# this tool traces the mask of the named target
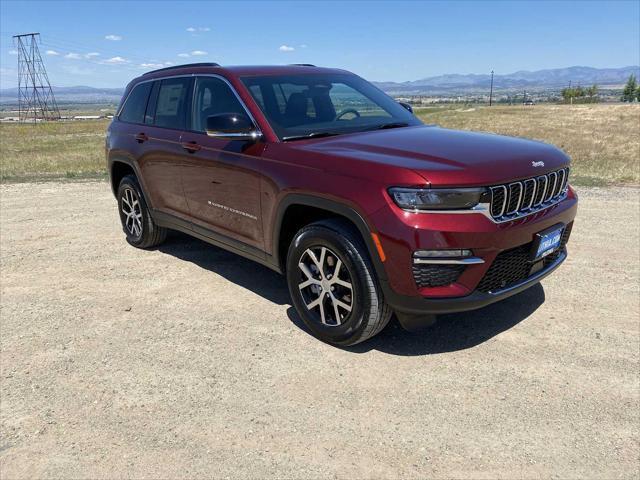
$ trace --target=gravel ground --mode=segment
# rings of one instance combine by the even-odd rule
[[[155,251],[139,251],[126,244],[119,226],[115,202],[105,182],[2,185],[1,191],[1,353],[0,478],[173,478],[198,477],[265,478],[453,478],[637,478],[640,473],[639,190],[630,188],[581,189],[581,206],[570,244],[570,257],[559,271],[536,287],[506,301],[475,312],[443,317],[432,329],[420,334],[405,333],[394,322],[374,340],[350,349],[337,349],[315,340],[305,330],[290,305],[284,279],[265,268],[177,233]]]

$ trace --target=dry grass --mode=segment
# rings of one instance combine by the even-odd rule
[[[537,139],[554,144],[566,151],[573,159],[572,183],[586,185],[601,184],[640,184],[640,105],[537,105],[532,107],[513,106],[483,107],[439,107],[418,109],[416,113],[427,123],[436,123],[444,127],[497,133]],[[0,124],[0,178],[4,181],[40,180],[44,179],[105,177],[104,134],[109,121],[101,120],[30,125]]]
[[[0,124],[0,178],[5,181],[41,180],[51,178],[85,178],[106,176],[106,164],[104,150],[105,131],[108,125],[108,120],[90,120],[71,122],[53,122],[41,124]]]
[[[416,113],[427,123],[435,123],[447,128],[483,131],[535,139],[556,145],[572,157],[572,183],[584,185],[621,184],[640,185],[640,105],[537,105],[532,107],[514,106],[436,108],[418,109]]]

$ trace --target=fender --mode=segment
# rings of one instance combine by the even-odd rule
[[[346,218],[354,224],[360,233],[376,272],[378,278],[385,290],[387,286],[387,279],[386,272],[378,254],[371,235],[373,231],[360,213],[354,209],[344,204],[325,198],[307,194],[289,194],[282,199],[277,208],[272,236],[272,241],[273,257],[275,264],[281,266],[282,261],[278,247],[280,238],[280,233],[284,215],[288,207],[294,205],[304,205],[319,208],[336,214]]]
[[[110,183],[113,194],[117,197],[117,186],[114,186],[113,181],[113,169],[115,164],[118,163],[124,164],[132,168],[136,176],[145,198],[145,200],[151,211],[155,210],[151,203],[150,197],[147,193],[146,186],[142,175],[138,167],[136,162],[126,157],[121,157],[119,156],[114,158],[109,158],[108,162],[109,166],[109,171]]]

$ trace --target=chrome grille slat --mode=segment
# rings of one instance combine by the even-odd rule
[[[554,194],[555,189],[557,181],[557,176],[556,172],[553,172],[547,175],[549,186],[548,190],[545,196],[545,203],[551,200]]]
[[[523,196],[522,203],[520,207],[521,210],[526,210],[530,209],[533,203],[535,195],[535,189],[536,183],[534,179],[529,179],[523,182]]]
[[[496,217],[500,217],[504,214],[506,206],[507,198],[507,190],[506,186],[502,185],[501,186],[493,187],[491,188],[492,202],[491,210],[492,216]],[[496,209],[500,213],[495,213]]]
[[[519,210],[522,199],[522,182],[515,182],[508,185],[508,196],[506,214],[509,215],[516,213]]]
[[[494,219],[506,221],[543,209],[563,199],[567,191],[569,168],[565,168],[536,177],[501,185],[490,187],[491,197],[491,203],[490,207],[491,215]]]

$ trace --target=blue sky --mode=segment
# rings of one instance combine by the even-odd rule
[[[11,36],[18,33],[41,31],[41,50],[53,86],[86,85],[104,87],[120,87],[137,74],[164,65],[212,60],[224,64],[263,64],[306,63],[345,68],[371,80],[412,80],[445,73],[486,73],[493,69],[498,73],[582,65],[598,67],[618,67],[640,64],[640,1],[572,2],[479,1],[423,2],[183,2],[161,1],[138,2],[56,1],[38,2],[1,0],[0,5],[0,85],[4,88],[15,86],[17,59]]]

